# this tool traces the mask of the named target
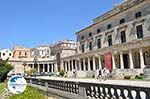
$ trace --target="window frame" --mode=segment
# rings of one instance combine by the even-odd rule
[[[108,24],[107,27],[107,29],[111,29],[112,28],[112,24]]]
[[[108,41],[108,45],[109,47],[113,45],[112,37],[111,33],[110,35],[107,35]],[[109,42],[109,38],[111,35],[111,43]]]
[[[121,20],[120,18],[119,24],[124,24],[125,23],[125,19],[123,17]],[[122,23],[122,21],[123,21],[123,22]]]
[[[121,31],[120,32],[120,37],[121,43],[126,43],[126,32],[127,31],[123,30]],[[125,41],[122,40],[122,34],[124,31],[124,37]]]
[[[101,38],[98,38],[97,41],[97,47],[99,50],[102,46],[101,42]],[[99,48],[99,43],[98,42],[100,39],[100,46]]]
[[[144,24],[138,24],[135,26],[136,34],[136,39],[141,39],[144,38],[143,25]],[[139,38],[138,36],[138,32],[137,34],[138,31],[137,28],[138,26],[142,26],[142,37]]]
[[[85,44],[81,44],[81,50],[83,54],[85,51]]]
[[[143,12],[139,11],[135,13],[135,18],[138,18],[142,17],[142,13]]]
[[[89,43],[89,49],[90,51],[93,50],[93,45],[91,40]],[[90,47],[90,45],[91,45],[91,46]]]

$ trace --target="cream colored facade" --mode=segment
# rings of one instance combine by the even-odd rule
[[[63,69],[67,72],[72,72],[75,70],[83,72],[86,72],[86,76],[89,76],[94,75],[96,70],[104,69],[105,68],[109,68],[112,72],[112,74],[120,75],[119,73],[125,74],[127,71],[128,75],[129,73],[133,74],[142,73],[143,68],[148,65],[150,65],[150,0],[127,0],[127,1],[120,5],[115,7],[111,10],[100,16],[94,19],[94,22],[89,26],[83,29],[76,33],[77,39],[77,47],[75,43],[71,43],[67,41],[62,42],[58,42],[58,43],[53,45],[52,50],[53,55],[54,54],[55,58],[52,60],[43,61],[42,65],[38,66],[41,67],[42,72],[45,72],[44,64],[51,62],[51,66],[47,65],[46,68],[49,68],[45,71],[47,72],[49,70],[55,72],[59,71]],[[33,66],[34,62],[28,64]],[[107,55],[109,55],[109,60],[107,56]],[[40,71],[38,68],[38,72]]]
[[[74,41],[68,40],[63,40],[65,41],[60,41],[52,45],[51,46],[51,53],[50,57],[46,58],[48,57],[42,58],[44,57],[38,57],[38,54],[35,61],[35,56],[34,58],[31,54],[31,57],[26,58],[22,58],[14,57],[13,59],[9,60],[9,64],[10,63],[15,66],[20,66],[18,65],[23,66],[25,64],[30,67],[36,69],[37,72],[40,73],[53,72],[51,73],[55,72],[56,73],[62,69],[61,67],[62,65],[62,61],[60,60],[64,57],[74,55],[76,54],[76,43]],[[38,66],[36,68],[35,66],[35,62],[36,62]]]
[[[30,49],[22,46],[16,46],[15,48],[14,46],[13,53],[13,58],[30,58]]]
[[[128,0],[128,1],[118,6],[117,6],[110,11],[94,19],[94,20],[93,24],[80,31],[76,33],[77,37],[77,54],[73,56],[67,57],[63,59],[64,67],[63,67],[65,71],[71,71],[75,69],[76,70],[89,72],[87,71],[95,71],[100,69],[109,68],[106,66],[108,61],[112,62],[111,63],[111,67],[109,67],[114,73],[120,71],[123,73],[130,71],[131,74],[136,73],[134,74],[141,72],[142,74],[142,70],[146,65],[150,65],[150,11],[150,1],[148,0]],[[111,55],[111,60],[106,58],[108,53]]]

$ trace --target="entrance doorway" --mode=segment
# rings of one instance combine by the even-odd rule
[[[123,54],[123,56],[124,68],[127,69],[129,68],[129,55],[127,54]]]

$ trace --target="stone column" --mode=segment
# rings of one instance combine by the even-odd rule
[[[68,71],[67,68],[67,62],[66,61],[64,62],[65,66],[65,71],[67,72]]]
[[[93,70],[96,70],[95,58],[95,56],[93,56]]]
[[[130,65],[130,69],[133,69],[134,67],[132,54],[132,50],[130,50],[129,53]]]
[[[81,71],[82,70],[81,66],[81,62],[82,62],[80,58],[79,59],[79,70]]]
[[[40,64],[36,64],[38,65],[38,71],[40,74]]]
[[[123,52],[120,52],[120,65],[121,65],[120,69],[124,69],[124,65],[123,56]]]
[[[33,63],[32,66],[33,70],[35,68]]]
[[[54,64],[52,62],[51,67],[51,71],[53,74],[54,70]]]
[[[91,71],[90,64],[90,57],[88,55],[88,71]]]
[[[83,70],[86,71],[85,59],[84,57],[83,60]]]
[[[71,71],[70,66],[70,59],[68,62],[68,68],[69,70],[67,71]]]
[[[101,57],[101,54],[99,57],[99,69],[102,69]]]
[[[58,72],[58,68],[56,63],[54,63],[54,72]]]
[[[63,70],[64,70],[64,65],[62,60],[60,63],[60,71]]]
[[[113,68],[111,69],[116,69],[115,59],[115,55],[113,53],[112,55],[112,60]]]
[[[45,72],[45,64],[41,64],[43,65],[43,72]]]
[[[143,49],[141,48],[139,49],[140,57],[140,64],[142,70],[145,66],[144,62]]]
[[[74,65],[73,67],[74,63],[73,65],[73,59],[71,63],[72,63],[71,67],[72,65],[72,72],[74,69]]]
[[[77,60],[75,60],[75,70],[78,70],[77,65]]]
[[[49,72],[50,65],[48,63],[47,66],[47,72]]]

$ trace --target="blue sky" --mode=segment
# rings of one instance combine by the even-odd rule
[[[76,37],[75,32],[76,32],[82,29],[91,24],[93,19],[111,9],[114,5],[114,4],[122,2],[124,0],[0,0],[0,49],[5,48],[11,48],[14,46],[19,45],[23,45],[31,48],[32,47],[39,45],[51,44],[51,43],[59,41],[59,40],[72,39],[76,41]]]

